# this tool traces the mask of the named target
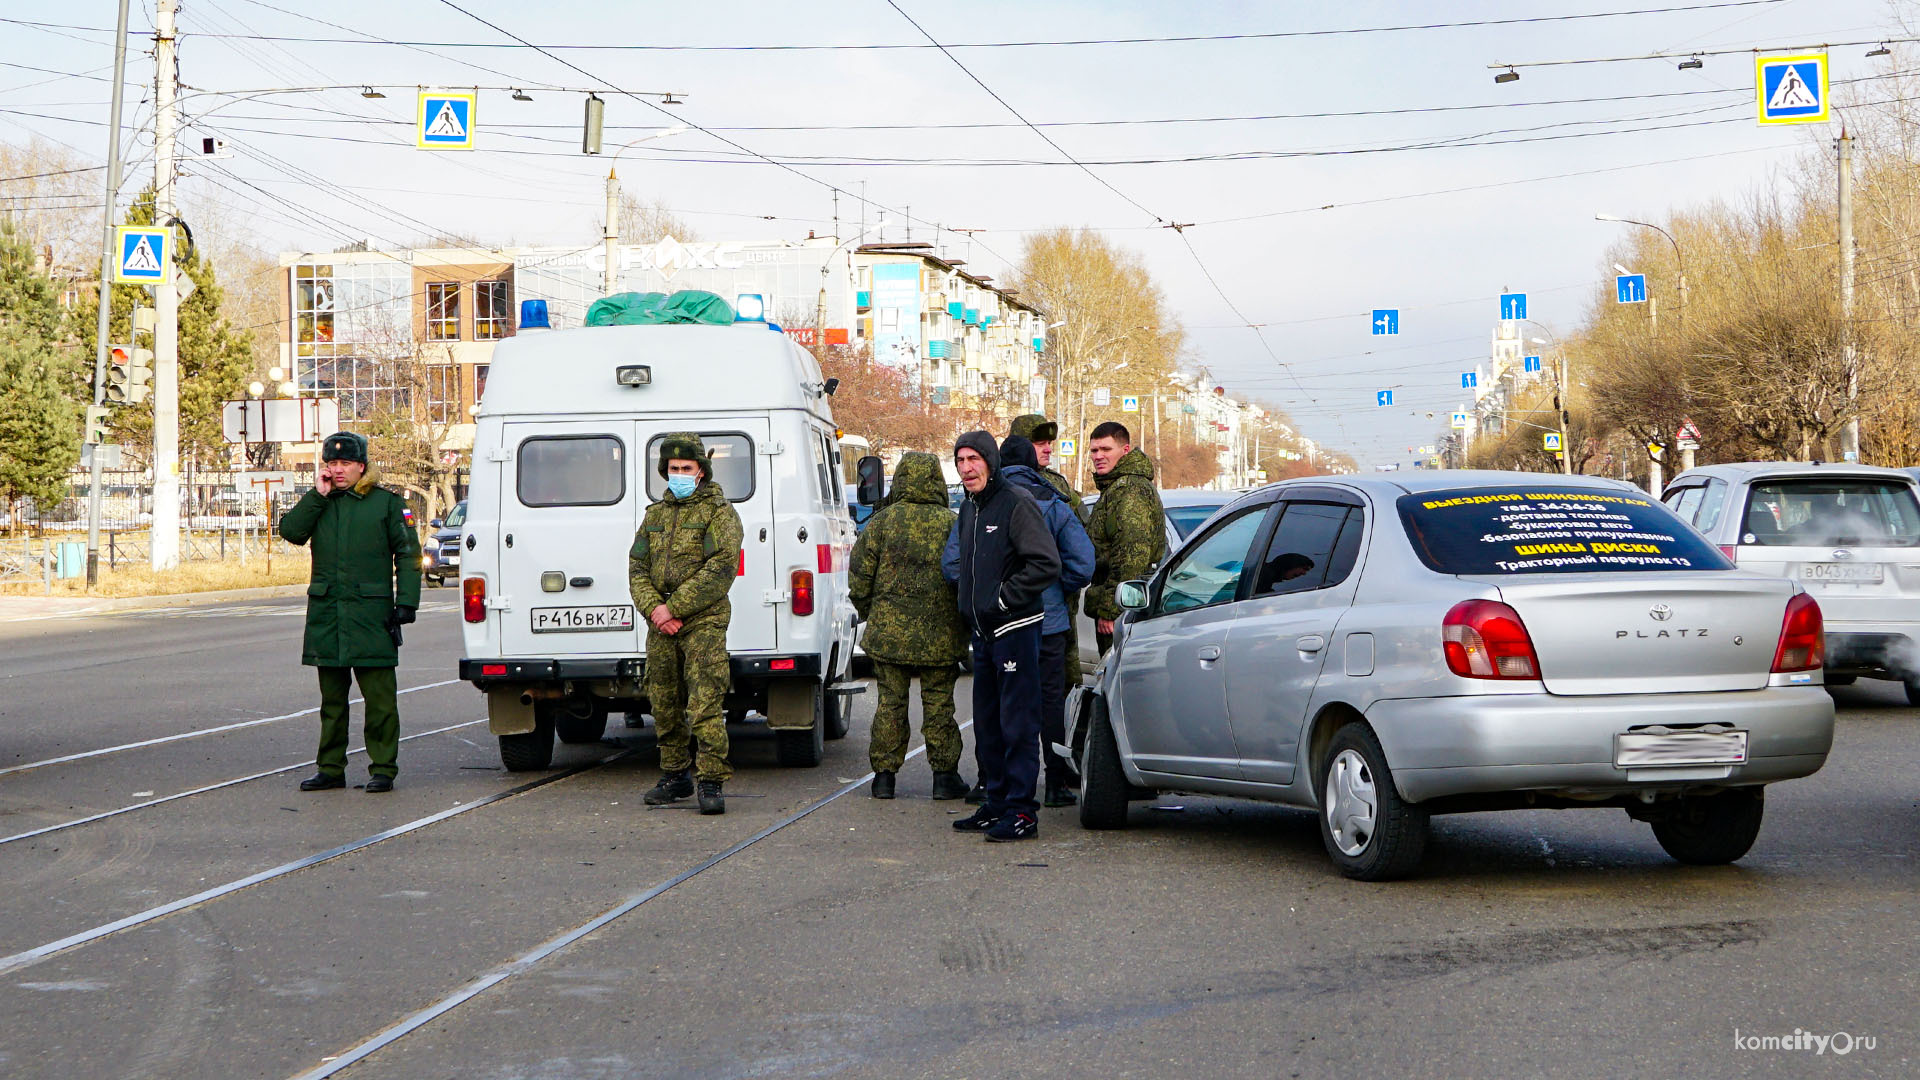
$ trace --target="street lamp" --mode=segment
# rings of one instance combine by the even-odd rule
[[[620,186],[613,166],[624,151],[642,143],[683,133],[690,129],[684,124],[677,124],[631,141],[618,149],[610,159],[610,169],[606,184],[606,206],[603,233],[605,264],[603,275],[603,291],[610,296],[617,287],[617,257]]]
[[[1618,216],[1606,213],[1595,213],[1594,220],[1616,223],[1632,224],[1652,229],[1664,236],[1673,247],[1678,275],[1678,290],[1680,301],[1682,330],[1684,334],[1685,314],[1688,303],[1688,285],[1683,256],[1677,240],[1668,230],[1652,223]],[[1650,306],[1650,320],[1653,310]]]

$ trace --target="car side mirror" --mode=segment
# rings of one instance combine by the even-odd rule
[[[430,521],[430,527],[436,529],[443,527],[443,519],[435,518]]]
[[[1116,588],[1116,600],[1120,607],[1128,611],[1141,611],[1147,608],[1149,599],[1146,581],[1136,580],[1121,582]]]
[[[869,455],[859,459],[856,466],[857,476],[857,499],[863,505],[876,506],[883,500],[885,480],[883,463],[878,456]]]

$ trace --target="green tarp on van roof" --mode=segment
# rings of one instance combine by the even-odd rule
[[[585,326],[688,324],[731,325],[736,320],[733,308],[717,294],[699,290],[681,290],[670,295],[658,292],[639,293],[629,292],[610,295],[594,301],[588,309],[585,319]]]

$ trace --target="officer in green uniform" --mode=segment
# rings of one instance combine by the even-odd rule
[[[1102,656],[1111,648],[1116,622],[1123,614],[1114,593],[1119,582],[1147,578],[1167,552],[1165,514],[1154,480],[1154,463],[1145,453],[1133,447],[1127,427],[1110,420],[1095,427],[1088,437],[1088,451],[1101,497],[1090,517],[1088,531],[1095,549],[1096,563],[1093,579],[1085,595],[1084,612],[1095,621],[1097,642]]]
[[[368,442],[362,435],[340,431],[324,440],[316,484],[280,519],[279,534],[292,545],[311,544],[312,563],[303,648],[303,664],[317,668],[321,695],[321,731],[316,774],[300,783],[303,792],[344,787],[351,685],[356,679],[364,700],[364,733],[371,775],[364,789],[369,793],[391,792],[397,771],[399,728],[395,677],[402,625],[414,622],[420,591],[420,549],[403,496],[376,484],[377,472],[369,467]]]
[[[700,813],[724,814],[723,784],[731,775],[723,706],[730,678],[726,637],[731,615],[729,595],[742,553],[743,525],[720,485],[713,481],[711,466],[703,441],[693,432],[675,432],[663,437],[659,468],[669,490],[648,507],[629,553],[630,590],[637,609],[647,619],[646,684],[655,725],[663,776],[643,798],[650,806],[670,803],[696,794],[690,764],[697,775]],[[697,761],[691,753],[690,739],[698,739]]]
[[[1052,468],[1050,464],[1058,431],[1058,425],[1041,414],[1026,414],[1012,419],[1009,435],[1026,438],[1032,443],[1044,477],[1073,511],[1084,527],[1090,518],[1082,498],[1063,474]],[[1064,665],[1067,691],[1083,682],[1083,671],[1078,640],[1078,620],[1070,618]],[[1069,614],[1079,609],[1079,592],[1064,597]]]
[[[920,679],[923,734],[933,775],[933,799],[960,799],[968,790],[958,771],[963,742],[955,718],[954,688],[958,675],[957,664],[968,652],[968,635],[958,611],[955,588],[945,580],[940,561],[954,521],[938,459],[929,453],[903,454],[894,474],[888,497],[864,528],[851,553],[851,599],[865,625],[862,644],[873,665],[879,695],[869,746],[874,798],[893,799],[896,773],[904,763],[909,740],[909,702],[912,680]]]

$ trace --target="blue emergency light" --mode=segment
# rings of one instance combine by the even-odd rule
[[[738,294],[735,303],[735,322],[766,322],[765,300],[762,294]]]
[[[521,301],[519,329],[550,329],[547,301],[540,299],[527,299]]]

